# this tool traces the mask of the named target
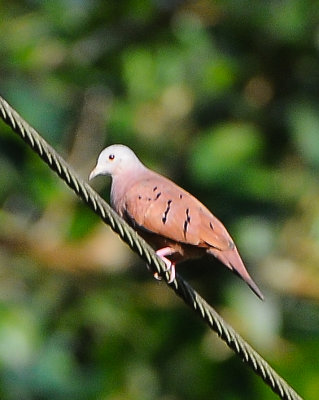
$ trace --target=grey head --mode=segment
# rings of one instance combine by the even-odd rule
[[[98,158],[97,163],[95,167],[92,171],[89,176],[89,180],[90,180],[97,176],[102,175],[112,176],[112,178],[125,174],[129,175],[134,172],[138,172],[141,170],[145,170],[146,168],[141,162],[132,150],[128,147],[124,145],[118,144],[114,144],[104,149],[100,154]]]

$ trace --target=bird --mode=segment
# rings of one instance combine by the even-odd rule
[[[121,144],[114,144],[105,148],[98,157],[96,165],[89,175],[90,181],[97,176],[102,175],[111,176],[112,180],[110,198],[112,208],[152,246],[158,255],[164,262],[169,273],[169,284],[175,280],[175,265],[189,259],[198,258],[206,255],[214,257],[245,281],[255,294],[263,300],[264,296],[246,269],[235,244],[222,222],[209,211],[198,199],[166,177],[146,167],[129,147]]]

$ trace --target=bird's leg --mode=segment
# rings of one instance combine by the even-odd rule
[[[169,274],[169,278],[168,283],[172,283],[174,281],[175,277],[175,263],[174,263],[165,256],[173,255],[176,251],[173,249],[169,247],[165,247],[156,251],[156,254],[163,260],[167,267],[167,271]],[[161,278],[157,272],[154,273],[154,278],[158,280],[161,280]]]

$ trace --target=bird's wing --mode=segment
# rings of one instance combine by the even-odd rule
[[[221,250],[225,250],[235,247],[229,234],[221,222],[213,215],[209,211],[200,201],[168,179],[154,173],[150,178],[146,178],[136,183],[126,192],[122,207],[122,213],[135,224],[141,228],[159,235],[181,243],[202,247],[211,247]]]

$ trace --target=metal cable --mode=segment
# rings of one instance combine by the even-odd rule
[[[164,279],[169,286],[180,297],[210,326],[242,360],[250,366],[281,399],[288,400],[303,400],[281,376],[276,373],[270,366],[232,327],[228,325],[216,311],[185,281],[177,273],[175,279],[172,283],[168,284],[169,276],[167,272],[165,263],[157,256],[152,248],[122,219],[112,209],[87,183],[80,179],[63,158],[0,96],[0,115],[4,122],[12,128],[67,184],[92,210],[120,236],[122,240],[128,244],[132,250],[139,254],[153,270],[158,272]]]

